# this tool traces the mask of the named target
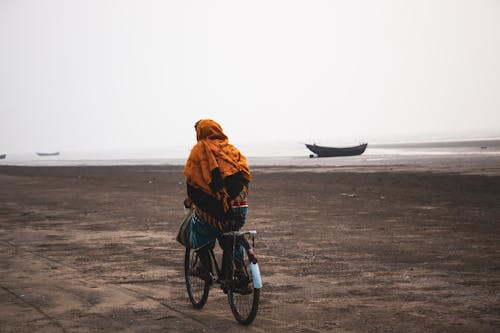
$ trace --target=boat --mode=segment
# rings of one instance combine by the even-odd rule
[[[1,154],[0,157],[0,159],[5,159],[7,155],[5,154]]]
[[[45,153],[41,153],[37,152],[36,154],[39,156],[55,156],[59,155],[59,152]]]
[[[368,144],[364,143],[357,146],[349,147],[331,147],[321,146],[314,144],[304,144],[308,149],[319,157],[326,157],[349,156],[353,156],[360,155],[364,153]],[[310,157],[315,157],[311,153]]]

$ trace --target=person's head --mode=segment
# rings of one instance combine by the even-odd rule
[[[216,122],[210,119],[202,119],[195,123],[195,128],[198,141],[205,139],[218,140],[216,139],[223,140],[227,139],[227,137],[224,133],[220,125]]]

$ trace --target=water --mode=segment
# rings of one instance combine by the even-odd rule
[[[496,161],[500,159],[500,139],[488,139],[490,140],[457,141],[381,144],[369,144],[364,154],[359,156],[324,158],[309,158],[311,152],[303,145],[296,143],[273,145],[263,147],[241,147],[242,152],[247,153],[250,166],[263,166],[267,165],[286,166],[359,166],[413,164],[431,163],[438,160],[448,163],[461,163],[465,160],[481,160]],[[164,151],[158,150],[154,152],[111,152],[89,153],[61,152],[60,156],[50,156],[40,157],[35,154],[8,154],[6,159],[0,161],[0,165],[41,166],[96,166],[119,165],[184,165],[189,152],[182,152],[167,149]]]

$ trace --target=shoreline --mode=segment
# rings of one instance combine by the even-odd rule
[[[479,138],[475,139],[433,141],[421,142],[368,143],[368,147],[363,155],[349,157],[313,158],[317,163],[333,165],[337,163],[345,164],[352,159],[356,165],[360,160],[388,159],[390,164],[392,160],[404,159],[413,160],[432,158],[449,158],[453,159],[466,158],[500,158],[500,138]],[[7,158],[0,160],[0,165],[44,165],[50,166],[62,165],[162,165],[166,164],[177,165],[184,165],[189,151],[187,147],[184,152],[177,147],[166,147],[165,149],[143,150],[145,151],[132,150],[127,152],[122,150],[93,152],[61,151],[60,156],[48,157],[36,156],[32,153],[7,153]],[[303,144],[280,143],[274,146],[258,144],[256,147],[246,146],[244,152],[250,162],[256,165],[312,164],[308,160],[311,153]]]
[[[486,175],[500,175],[500,155],[487,155],[483,154],[471,155],[455,154],[457,155],[429,155],[407,156],[399,155],[383,156],[365,155],[352,157],[312,158],[297,157],[289,158],[248,158],[251,170],[256,171],[271,172],[269,170],[293,172],[351,172],[362,173],[385,172],[419,172],[452,173]],[[0,163],[0,169],[19,168],[79,168],[118,167],[129,168],[133,167],[140,168],[180,168],[184,166],[185,160],[181,159],[172,160],[160,159],[153,161],[140,159],[135,161],[127,160],[105,161],[38,161],[30,163]]]

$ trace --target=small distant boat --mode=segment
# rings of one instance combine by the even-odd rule
[[[0,157],[0,159],[5,159],[7,155],[5,154],[1,154]]]
[[[319,146],[315,144],[304,144],[307,148],[319,157],[326,157],[349,156],[354,156],[363,154],[365,151],[368,143],[364,143],[357,146],[349,147],[333,147]],[[310,155],[310,157],[314,157],[314,155]]]
[[[57,156],[61,153],[58,152],[46,153],[41,153],[37,152],[36,154],[39,156]]]

